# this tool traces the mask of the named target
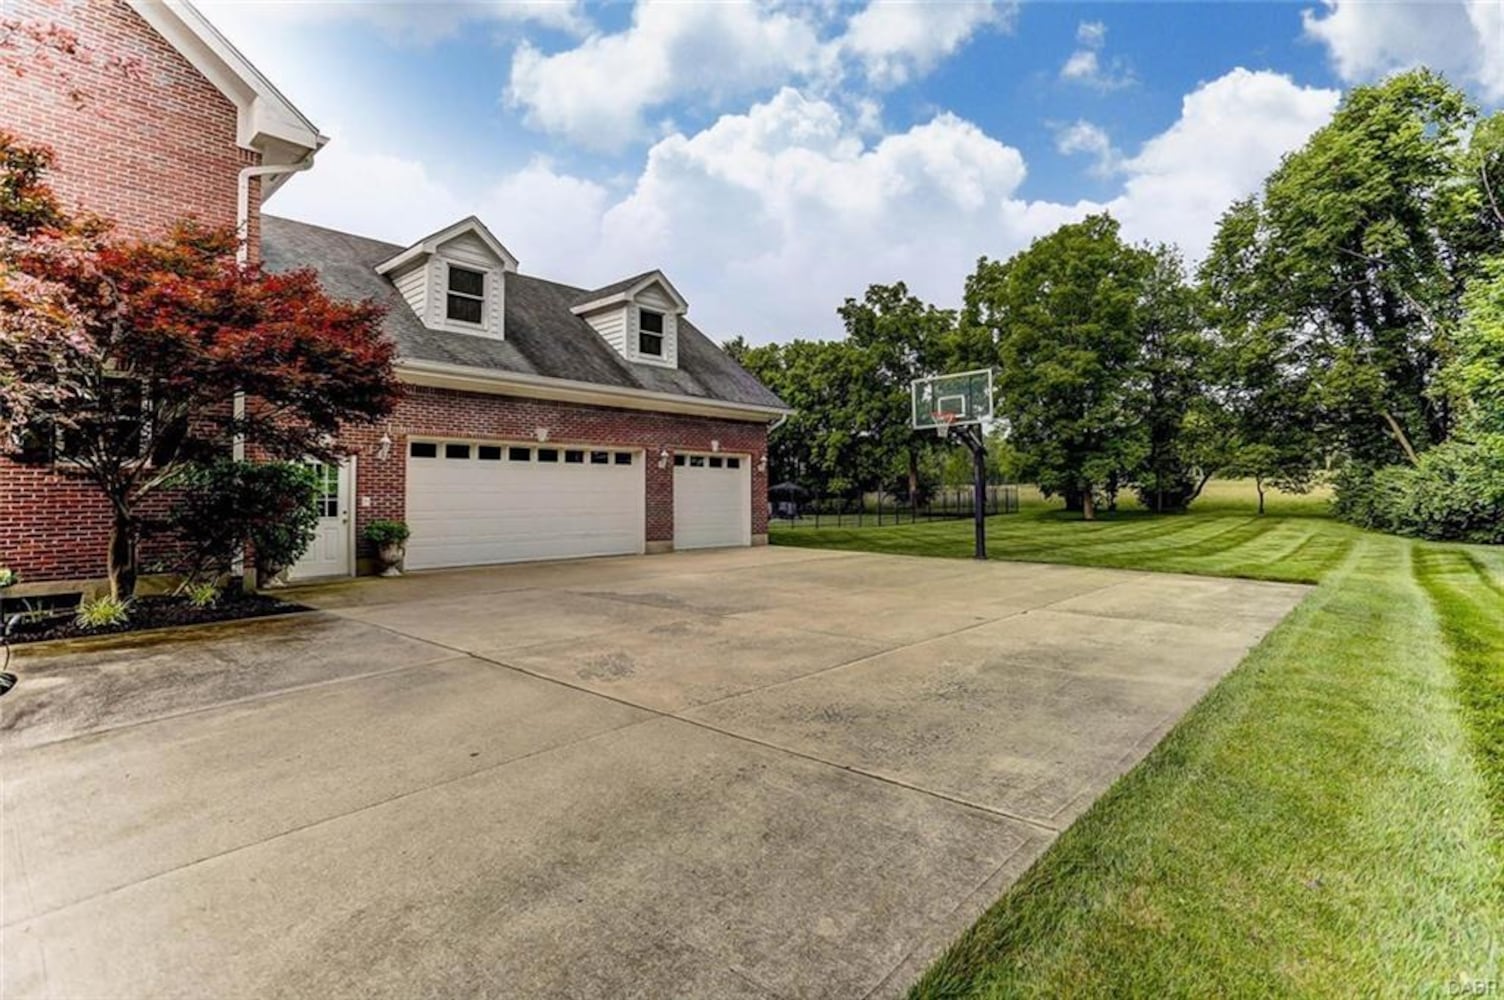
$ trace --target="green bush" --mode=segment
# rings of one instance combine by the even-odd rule
[[[211,608],[217,605],[221,595],[219,588],[213,582],[201,582],[189,586],[185,593],[186,599],[191,606],[201,609]]]
[[[406,542],[410,536],[410,531],[405,522],[394,520],[383,520],[370,521],[362,533],[366,540],[377,546],[400,545]]]
[[[80,628],[86,630],[94,630],[127,624],[130,616],[130,600],[110,596],[102,596],[96,599],[83,601],[75,615],[74,622]]]
[[[1425,539],[1504,544],[1504,434],[1490,434],[1471,441],[1451,440],[1422,454],[1418,465],[1373,468],[1354,464],[1343,469],[1335,479],[1336,497],[1332,508],[1339,518],[1362,527]]]
[[[319,483],[312,469],[300,463],[263,463],[225,460],[186,468],[175,480],[183,495],[169,519],[175,534],[186,546],[189,578],[223,570],[247,543],[254,545],[257,574],[263,581],[297,560],[311,543],[317,528]]]

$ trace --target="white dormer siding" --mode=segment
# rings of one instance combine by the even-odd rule
[[[626,308],[618,307],[586,315],[583,319],[618,353],[625,356],[627,352],[627,333],[628,325]]]
[[[407,267],[404,271],[392,273],[390,277],[397,289],[417,316],[423,318],[427,316],[428,268],[422,263]]]
[[[505,273],[517,270],[517,261],[476,218],[471,217],[433,234],[376,267],[378,273],[387,275],[421,322],[430,329],[460,334],[505,339]]]
[[[584,319],[619,355],[631,362],[668,368],[677,368],[679,322],[688,305],[661,273],[655,270],[629,283],[620,283],[601,295],[576,305],[573,311]],[[649,314],[660,330],[655,331],[645,328],[644,317]],[[645,340],[658,342],[659,351],[643,350]]]

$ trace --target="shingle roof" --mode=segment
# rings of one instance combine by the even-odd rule
[[[648,271],[593,290],[587,290],[580,294],[572,304],[576,306],[606,298],[624,292],[656,271]]]
[[[780,409],[786,405],[689,322],[682,318],[678,326],[678,369],[629,362],[608,345],[584,320],[570,312],[571,306],[629,286],[642,276],[594,292],[514,272],[506,275],[505,340],[430,330],[419,320],[392,283],[373,268],[403,250],[401,246],[264,214],[261,219],[262,261],[273,272],[312,267],[331,296],[348,299],[372,299],[388,308],[385,329],[397,345],[399,357],[594,383],[615,388],[634,389]]]

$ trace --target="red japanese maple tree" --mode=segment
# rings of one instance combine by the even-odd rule
[[[398,398],[393,345],[381,335],[382,309],[372,303],[333,300],[309,269],[275,274],[237,262],[235,233],[184,222],[160,240],[120,239],[103,220],[65,214],[43,179],[51,155],[0,132],[0,420],[10,450],[24,460],[55,462],[60,472],[90,479],[107,498],[114,516],[107,564],[116,597],[134,592],[141,501],[170,482],[184,462],[227,456],[237,435],[271,458],[332,457],[333,440],[343,425],[373,421],[391,412]]]

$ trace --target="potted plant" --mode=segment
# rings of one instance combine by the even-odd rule
[[[382,565],[381,576],[401,576],[400,566],[405,554],[405,544],[410,534],[408,526],[402,521],[379,519],[371,522],[364,528],[363,537],[376,547],[378,558]]]

